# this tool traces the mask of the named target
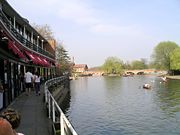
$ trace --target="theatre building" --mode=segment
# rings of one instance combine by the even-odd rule
[[[0,0],[0,82],[3,86],[4,91],[0,91],[0,110],[7,106],[18,96],[25,90],[24,81],[24,75],[27,69],[30,69],[32,73],[39,72],[43,79],[44,80],[50,79],[56,75],[55,58],[55,47],[53,43],[53,45],[44,38],[29,24],[28,20],[18,14],[9,4],[6,0]]]

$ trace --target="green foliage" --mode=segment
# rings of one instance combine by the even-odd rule
[[[122,72],[122,68],[123,62],[119,59],[115,57],[108,57],[105,61],[105,62],[102,67],[102,68],[104,71],[105,72],[108,74],[121,74]]]
[[[136,60],[134,61],[133,61],[131,65],[132,69],[145,69],[147,67],[143,61]]]
[[[170,70],[170,54],[174,49],[178,47],[178,45],[176,43],[169,41],[165,42],[160,42],[154,49],[153,55],[152,55],[154,66],[155,64],[155,68],[160,69]]]
[[[131,65],[128,61],[124,63],[123,64],[123,69],[129,70],[132,69]]]
[[[180,47],[177,48],[171,52],[170,57],[170,69],[173,70],[180,70]]]
[[[70,71],[71,69],[70,70],[71,66],[70,57],[69,58],[68,53],[63,46],[59,44],[56,48],[56,62],[60,65],[60,69],[62,73],[66,71]]]

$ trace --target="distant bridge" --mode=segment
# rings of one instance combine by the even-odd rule
[[[82,74],[86,75],[90,74],[94,76],[101,76],[105,73],[102,71],[86,71]]]
[[[154,69],[144,69],[142,70],[125,70],[124,73],[127,74],[136,75],[149,74],[154,74],[158,72],[160,72]],[[88,71],[84,72],[87,74],[91,74],[96,76],[100,76],[104,74],[104,72],[102,71]]]
[[[124,74],[137,75],[150,74],[154,74],[158,73],[161,74],[165,74],[165,72],[163,71],[161,71],[153,69],[144,69],[140,70],[126,70],[125,69]],[[97,76],[101,76],[105,73],[102,71],[86,71],[81,74],[86,75],[90,75]]]
[[[141,70],[125,70],[125,74],[130,74],[137,75],[148,74],[152,74],[157,73],[157,70],[153,69],[145,69]]]

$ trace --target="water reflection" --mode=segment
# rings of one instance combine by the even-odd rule
[[[180,129],[178,128],[180,124],[180,109],[179,111],[180,103],[180,85],[179,81],[170,81],[167,83],[160,83],[161,80],[157,77],[153,76],[135,76],[133,77],[95,77],[81,78],[77,80],[71,82],[71,90],[69,104],[66,110],[66,115],[68,115],[70,120],[77,131],[81,135],[95,135],[93,134],[100,135],[142,135],[144,134],[149,135],[157,134],[156,135],[180,135]],[[151,90],[146,90],[141,87],[145,83],[149,83],[153,86]]]
[[[107,77],[109,76],[103,78],[104,82],[104,86],[105,85],[107,90],[112,90],[116,88],[120,88],[121,86],[121,79],[122,81],[121,77]]]
[[[159,97],[160,103],[160,108],[168,114],[172,115],[176,115],[176,112],[180,112],[180,80],[169,80],[167,83],[161,84],[161,86],[157,88],[157,96]]]
[[[66,114],[70,107],[70,103],[71,97],[70,90],[69,90],[65,98],[62,103],[57,103],[61,106],[60,107],[65,114]]]

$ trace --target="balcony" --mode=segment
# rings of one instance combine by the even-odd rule
[[[33,43],[27,39],[17,31],[11,23],[9,19],[7,17],[3,12],[4,11],[0,10],[0,20],[3,25],[6,29],[8,33],[12,38],[16,38],[13,40],[16,40],[25,48],[31,51],[33,50],[35,52],[46,57],[50,58],[54,60],[55,56],[49,52],[45,50],[39,46],[37,44]]]

